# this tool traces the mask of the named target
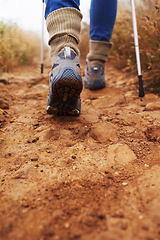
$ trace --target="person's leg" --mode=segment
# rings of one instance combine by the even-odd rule
[[[105,63],[109,54],[110,48],[112,47],[112,43],[110,41],[112,34],[113,29],[115,22],[117,10],[117,0],[92,0],[91,2],[90,15],[90,48],[89,52],[87,56],[88,65],[86,71],[85,82],[85,86],[88,88],[92,89],[96,89],[105,87],[105,83],[104,68]],[[94,67],[96,67],[94,72]]]
[[[115,21],[116,17],[117,7],[117,0],[93,0],[91,1],[90,16],[90,32],[91,40],[99,41],[110,42]]]
[[[81,108],[80,98],[80,94],[82,90],[82,81],[78,57],[79,55],[78,45],[80,38],[80,31],[82,15],[79,10],[79,0],[47,0],[45,13],[47,29],[49,34],[49,44],[51,48],[51,57],[54,64],[50,73],[49,93],[47,103],[47,112],[52,114],[63,115],[79,115]]]
[[[79,56],[78,44],[80,40],[80,32],[82,15],[79,10],[79,0],[63,0],[65,1],[57,0],[45,0],[46,4],[45,15],[47,28],[49,35],[49,42],[48,42],[51,48],[51,56],[53,63],[55,59],[55,58],[60,51],[66,46],[67,46],[71,47]]]
[[[46,5],[45,12],[45,17],[46,19],[48,15],[52,12],[56,10],[61,8],[70,7],[75,8],[79,10],[79,6],[80,4],[79,0],[62,0],[64,1],[56,0],[45,0]]]

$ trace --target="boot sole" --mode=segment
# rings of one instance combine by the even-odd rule
[[[84,81],[85,88],[92,90],[97,90],[105,88],[106,86],[105,82],[99,80],[95,80],[91,83],[87,83],[87,81],[85,78]]]
[[[80,116],[81,107],[79,101],[79,107],[78,105],[77,107],[80,96],[80,94],[82,90],[82,80],[80,76],[77,77],[73,69],[69,68],[66,68],[61,75],[55,77],[57,78],[53,80],[52,90],[52,94],[53,98],[52,100],[53,104],[47,106],[47,111],[49,114],[58,115]]]

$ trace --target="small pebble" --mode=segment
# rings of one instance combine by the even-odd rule
[[[114,119],[112,117],[108,117],[107,120],[108,121],[112,121]]]
[[[38,161],[38,158],[34,157],[36,158],[31,158],[31,161]]]
[[[37,163],[34,168],[37,169],[39,166]]]
[[[30,137],[27,141],[27,143],[34,143],[38,141],[39,139],[39,137],[32,138]]]
[[[114,170],[116,170],[116,168],[114,166],[110,167]]]
[[[108,118],[106,116],[102,116],[102,119],[103,121],[107,121]]]
[[[22,213],[24,213],[28,212],[28,209],[26,208],[22,210]]]
[[[129,184],[127,182],[123,182],[122,184],[123,186],[127,186]]]
[[[148,167],[150,166],[146,164],[143,166]]]
[[[141,214],[139,217],[140,220],[144,218],[143,217]]]
[[[69,223],[66,223],[64,224],[65,228],[69,228],[70,224],[69,226]]]
[[[77,169],[76,168],[76,166],[73,166],[73,170]]]

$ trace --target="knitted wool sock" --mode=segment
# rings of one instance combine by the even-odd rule
[[[66,7],[67,8],[62,8],[54,11],[49,14],[46,20],[47,29],[49,34],[49,40],[48,44],[50,45],[51,49],[51,57],[53,61],[60,52],[63,51],[64,47],[70,47],[78,56],[79,54],[78,44],[80,40],[80,32],[81,26],[82,14],[76,8]]]
[[[104,67],[105,63],[106,62],[108,58],[109,52],[112,46],[112,44],[113,43],[100,41],[90,40],[90,48],[89,52],[87,56],[89,68],[90,67],[97,65],[100,65]]]

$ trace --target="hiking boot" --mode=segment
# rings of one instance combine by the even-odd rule
[[[104,88],[106,86],[105,81],[105,76],[104,67],[101,65],[97,65],[89,67],[89,65],[87,64],[85,72],[84,83],[85,87],[91,90],[96,90]]]
[[[47,102],[47,111],[49,114],[60,115],[64,115],[79,116],[81,111],[81,101],[80,94],[82,90],[83,86],[82,83],[81,72],[78,58],[74,52],[69,48],[71,47],[65,47],[63,52],[62,52],[58,55],[52,68],[50,74],[49,88],[49,92]]]

